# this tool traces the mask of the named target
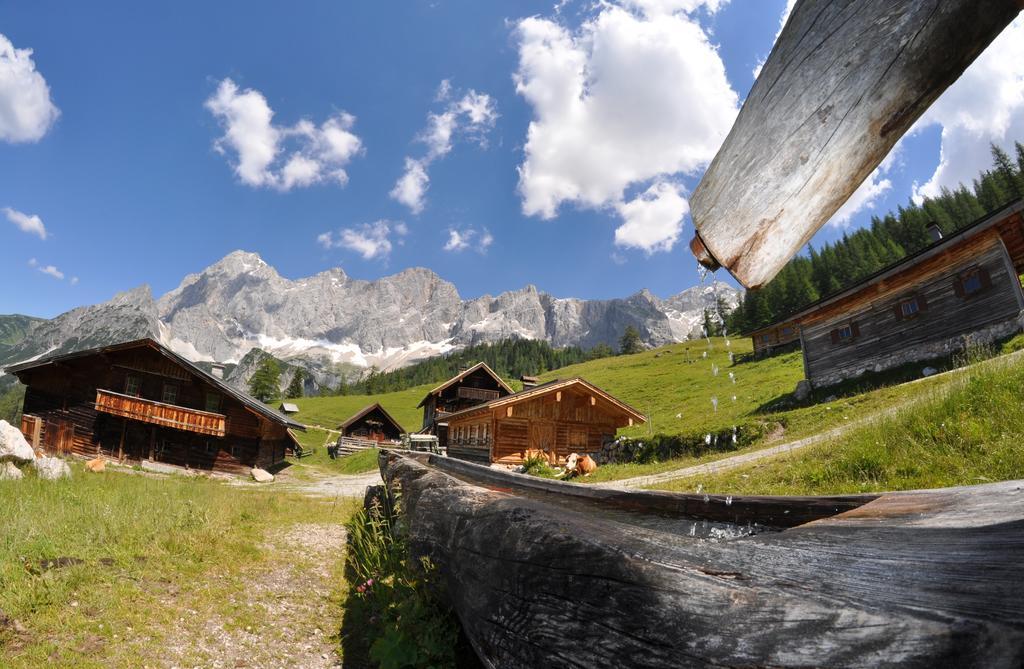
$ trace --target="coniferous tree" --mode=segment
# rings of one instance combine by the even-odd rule
[[[625,330],[619,341],[619,349],[620,354],[625,355],[638,353],[642,351],[643,347],[639,332],[634,326],[630,325]]]
[[[251,395],[261,402],[267,402],[278,397],[280,391],[279,387],[280,379],[280,368],[276,359],[268,356],[262,359],[249,383],[249,390]]]
[[[284,395],[287,398],[300,398],[304,396],[304,391],[305,371],[299,367],[295,372]]]

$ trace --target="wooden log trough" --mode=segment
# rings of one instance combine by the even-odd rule
[[[445,593],[483,664],[489,667],[1021,667],[1024,659],[1024,481],[925,491],[830,497],[734,497],[604,489],[528,477],[439,456],[382,451],[379,466],[389,493],[401,488],[401,512],[414,556],[429,556],[438,567]]]

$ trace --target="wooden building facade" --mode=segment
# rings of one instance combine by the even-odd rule
[[[870,372],[878,372],[905,364],[938,358],[962,351],[972,344],[985,344],[1014,335],[1024,329],[1024,294],[1019,277],[1024,270],[1024,201],[1018,200],[1000,210],[849,287],[810,306],[784,322],[797,324],[803,354],[805,375],[813,387],[824,387]]]
[[[754,356],[758,358],[798,349],[800,345],[799,325],[791,320],[768,326],[752,332],[750,336],[752,340]]]
[[[27,362],[6,369],[26,386],[21,430],[32,445],[53,454],[89,457],[103,456],[115,460],[131,462],[154,462],[195,469],[243,473],[253,467],[267,468],[285,459],[286,450],[295,444],[289,430],[306,428],[228,385],[153,340],[146,339]]]
[[[578,377],[537,386],[454,413],[447,417],[448,452],[450,456],[482,463],[518,464],[524,460],[528,451],[543,451],[552,462],[563,462],[570,453],[597,453],[605,442],[614,438],[619,428],[644,423],[646,419],[644,415],[602,390]]]
[[[445,446],[447,437],[447,417],[451,414],[493,400],[510,395],[513,391],[486,363],[480,362],[467,369],[430,391],[417,406],[423,408],[423,422],[420,433],[437,435],[441,446]]]
[[[342,436],[377,442],[388,442],[397,443],[401,441],[401,436],[405,431],[399,423],[377,402],[364,408],[337,427]]]

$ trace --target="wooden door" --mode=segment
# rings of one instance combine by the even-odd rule
[[[550,458],[555,455],[555,431],[554,424],[546,422],[531,422],[530,427],[529,450],[538,450],[548,454]]]
[[[62,455],[71,453],[74,436],[74,424],[64,420],[57,419],[53,420],[47,420],[44,436],[44,448],[48,453]]]

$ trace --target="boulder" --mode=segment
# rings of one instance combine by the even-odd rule
[[[794,399],[799,402],[805,401],[810,396],[811,390],[811,385],[809,381],[805,379],[798,382],[793,393]]]
[[[55,457],[44,456],[34,460],[34,465],[37,471],[39,478],[45,480],[55,480],[71,477],[71,470],[67,463],[63,460]]]
[[[930,367],[925,367],[922,371],[922,377],[929,377],[938,374],[938,369],[928,366]]]
[[[97,458],[90,460],[85,463],[85,469],[90,472],[97,473],[103,472],[105,469],[105,460],[101,457],[97,457]]]
[[[0,462],[12,462],[16,464],[22,464],[31,462],[36,458],[32,448],[25,439],[20,430],[0,419]]]
[[[0,463],[0,481],[7,480],[19,480],[23,478],[24,474],[13,462],[9,462]]]
[[[251,471],[251,475],[253,479],[257,482],[263,483],[270,482],[274,481],[274,476],[268,472],[262,469],[258,468],[253,468]]]

